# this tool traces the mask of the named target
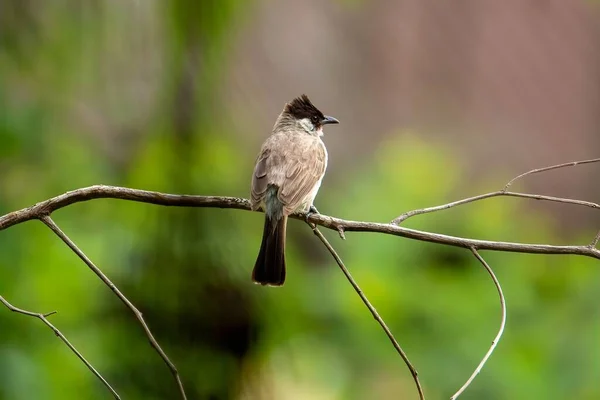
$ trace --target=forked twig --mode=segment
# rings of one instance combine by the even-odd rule
[[[307,223],[312,229],[315,235],[320,239],[332,256],[350,283],[365,305],[369,310],[375,319],[380,325],[407,366],[411,373],[417,388],[421,400],[425,399],[423,391],[419,380],[417,371],[408,358],[406,354],[401,347],[382,318],[368,299],[352,276],[335,250],[319,230],[316,225],[306,220]]]
[[[169,368],[177,383],[179,390],[182,399],[187,399],[183,385],[177,369],[160,346],[154,337],[144,319],[141,312],[124,296],[116,286],[77,246],[58,226],[49,215],[40,216],[40,220],[45,224],[92,270],[133,313],[144,330],[147,337],[151,345],[157,352]]]
[[[463,199],[442,205],[413,210],[403,213],[392,221],[392,224],[397,225],[409,218],[416,215],[424,214],[447,209],[457,206],[493,197],[504,196],[524,198],[584,206],[596,209],[600,209],[600,204],[581,200],[549,196],[507,191],[510,186],[516,181],[528,175],[570,166],[600,162],[600,158],[587,160],[578,161],[561,164],[532,170],[519,175],[508,182],[502,190],[488,193]]]
[[[501,308],[501,322],[499,330],[492,343],[489,349],[473,373],[465,383],[451,398],[451,400],[456,400],[472,382],[475,378],[478,375],[496,347],[503,333],[506,321],[506,307],[505,300],[501,286],[492,269],[481,256],[475,247],[471,247],[471,251],[484,267],[491,277],[496,287],[499,296]]]
[[[120,400],[120,396],[119,395],[106,380],[83,356],[68,340],[61,331],[54,326],[47,318],[48,317],[56,313],[56,311],[45,313],[37,313],[25,310],[14,306],[1,296],[0,297],[0,302],[6,306],[11,311],[24,315],[40,319],[43,323],[49,327],[65,344],[86,366],[104,385],[112,394],[114,398]]]

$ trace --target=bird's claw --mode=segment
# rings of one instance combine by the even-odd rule
[[[308,224],[309,223],[309,219],[311,215],[315,214],[319,214],[319,212],[314,205],[311,205],[308,211],[305,216],[305,220]]]

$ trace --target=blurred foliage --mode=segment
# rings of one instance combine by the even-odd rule
[[[288,251],[289,280],[281,290],[250,285],[249,276],[260,239],[261,215],[233,210],[168,208],[110,200],[80,203],[57,212],[54,219],[142,311],[161,345],[179,369],[190,398],[357,399],[415,398],[412,378],[383,333],[306,226],[296,221],[290,224]],[[115,146],[106,145],[102,136],[80,132],[72,117],[75,99],[97,105],[100,110],[128,114],[122,99],[112,97],[113,84],[102,81],[104,62],[123,66],[127,51],[112,55],[106,31],[126,29],[127,18],[99,2],[35,3],[31,1],[0,2],[0,213],[5,213],[77,187],[103,183],[170,192],[246,196],[255,153],[227,125],[229,111],[219,89],[227,66],[227,49],[252,4],[230,0],[206,1],[177,0],[158,4],[163,38],[152,45],[161,48],[167,60],[153,79],[160,81],[158,100],[139,128],[118,124],[116,131],[139,131],[123,143],[114,135]],[[348,233],[344,242],[333,232],[326,233],[418,369],[429,399],[446,398],[464,382],[488,347],[499,325],[499,303],[492,282],[476,260],[465,250],[373,234]],[[579,257],[489,253],[482,254],[496,271],[506,293],[509,316],[505,337],[481,374],[462,399],[565,398],[598,399],[600,312],[595,296],[600,290],[597,262]],[[176,398],[176,387],[166,366],[149,345],[135,319],[102,283],[41,223],[31,222],[0,232],[0,293],[15,305],[38,312],[59,311],[51,319],[126,400]],[[391,135],[366,162],[356,166],[337,182],[326,180],[316,203],[322,212],[353,220],[390,221],[404,210],[444,203],[466,175],[455,155],[442,146],[420,140],[418,132],[400,131]],[[109,393],[41,322],[0,309],[0,399],[105,399]],[[551,217],[524,207],[522,202],[502,197],[408,220],[405,226],[460,236],[527,242],[559,242]],[[471,183],[473,194],[500,187],[505,179]],[[582,243],[594,235],[583,231],[572,243]],[[104,50],[89,51],[90,42]]]

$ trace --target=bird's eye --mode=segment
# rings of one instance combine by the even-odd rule
[[[315,124],[316,124],[320,121],[319,120],[318,116],[313,116],[312,118],[312,122]]]

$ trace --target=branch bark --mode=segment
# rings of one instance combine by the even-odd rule
[[[126,200],[165,206],[176,206],[237,209],[250,211],[250,204],[248,200],[243,198],[219,196],[207,196],[177,195],[158,192],[103,185],[96,185],[71,191],[39,203],[33,206],[10,213],[0,217],[0,231],[17,224],[31,220],[38,219],[55,211],[75,203],[103,198]],[[417,240],[469,249],[515,252],[538,254],[565,254],[578,255],[600,259],[600,250],[587,245],[571,246],[507,242],[471,239],[416,230],[399,226],[389,223],[381,223],[346,220],[320,214],[310,214],[309,221],[317,225],[340,232],[369,232],[387,234]],[[292,218],[304,220],[306,215],[298,213],[291,216]]]

